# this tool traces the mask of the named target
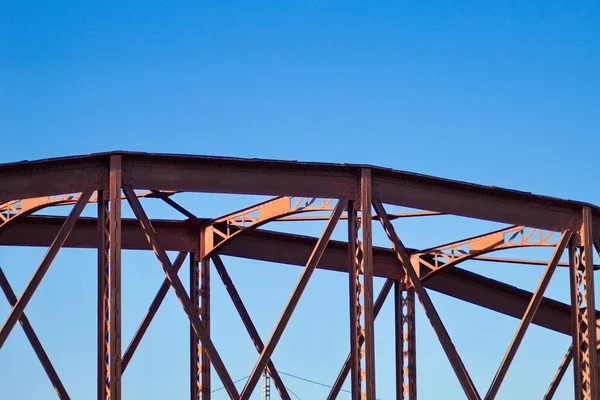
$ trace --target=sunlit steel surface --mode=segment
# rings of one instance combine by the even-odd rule
[[[26,307],[61,247],[96,248],[98,267],[98,399],[121,400],[121,378],[169,289],[173,289],[190,320],[190,391],[192,400],[209,399],[211,365],[232,399],[248,400],[265,369],[282,399],[291,399],[271,357],[315,269],[328,269],[348,273],[351,348],[327,399],[336,399],[345,380],[350,376],[352,399],[376,400],[374,321],[391,291],[395,300],[396,399],[417,399],[415,305],[418,298],[468,399],[494,399],[530,323],[571,336],[573,340],[543,398],[551,399],[568,366],[573,362],[575,399],[599,399],[593,254],[600,240],[600,209],[594,205],[369,166],[122,152],[107,153],[0,165],[0,246],[48,246],[48,251],[22,294],[18,299],[0,268],[0,285],[12,308],[0,330],[0,350],[17,322],[21,324],[60,399],[70,398],[25,314]],[[430,289],[522,320],[485,396],[480,395],[429,296]],[[303,271],[269,339],[261,339],[220,255],[302,266]],[[227,290],[260,356],[240,393],[211,339],[210,317],[211,262]],[[122,352],[121,333],[121,249],[152,250],[165,271],[165,279],[131,342]],[[500,230],[427,249],[407,249],[391,222],[395,219],[431,216],[449,214],[509,224]],[[462,269],[457,266],[470,260],[534,264],[541,261],[491,256],[487,253],[528,246],[549,247],[555,249],[534,294]],[[269,195],[275,198],[214,219],[198,218],[175,201],[171,195],[181,192]],[[272,221],[301,221],[320,219],[328,220],[321,237],[293,235],[259,228]],[[543,297],[551,277],[558,266],[570,268],[571,305]],[[185,216],[182,220],[150,220],[139,199],[148,197],[159,198]],[[372,226],[380,222],[389,238],[390,248],[372,247]],[[36,215],[46,207],[73,205],[68,217]],[[348,240],[340,242],[329,239],[340,220],[347,220]],[[191,266],[189,294],[177,273],[187,258]],[[82,209],[89,203],[97,203],[97,218],[81,217]],[[388,213],[386,204],[421,210],[407,213]],[[136,218],[121,218],[121,202],[128,202]],[[373,277],[387,278],[378,295],[373,289]],[[175,261],[168,258],[166,251],[178,251]],[[559,262],[564,251],[569,253],[569,262]]]

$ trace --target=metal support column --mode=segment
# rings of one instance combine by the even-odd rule
[[[97,294],[98,298],[97,325],[98,332],[97,333],[97,378],[98,376],[97,388],[98,400],[105,400],[110,399],[110,362],[109,358],[110,350],[109,330],[110,332],[109,315],[110,306],[109,299],[109,229],[109,203],[107,193],[103,190],[99,190],[97,202],[98,208],[97,230],[98,262]]]
[[[121,400],[121,394],[121,190],[122,184],[121,161],[120,156],[111,156],[110,163],[109,184],[108,197],[103,190],[98,192],[98,352],[98,400]]]
[[[579,247],[572,239],[569,246],[569,254],[571,293],[572,316],[574,380],[575,400],[598,400],[599,396],[597,355],[596,324],[593,272],[592,221],[591,210],[585,206],[582,213],[581,226],[579,234]]]
[[[200,263],[196,259],[195,254],[190,254],[190,297],[194,305],[197,314],[200,318],[207,335],[210,337],[210,258],[201,257]],[[190,333],[191,341],[190,345],[191,367],[191,400],[209,400],[211,396],[210,374],[211,368],[209,357],[203,350],[202,342],[191,326]],[[204,254],[204,230],[201,235],[203,238],[201,249],[201,254]]]
[[[416,400],[417,396],[416,378],[416,348],[415,315],[415,295],[414,288],[410,285],[406,275],[403,280],[396,280],[394,285],[395,303],[396,357],[396,400]]]
[[[359,223],[358,216],[354,204],[352,200],[348,202],[347,212],[348,214],[348,251],[350,310],[350,360],[351,392],[352,400],[360,400],[362,387],[361,350],[364,341],[363,330],[361,325],[362,305],[362,286],[361,282],[362,270],[362,257],[360,241],[358,237]]]
[[[210,337],[210,258],[202,258],[200,265],[200,281],[201,285],[200,290],[200,316],[208,336]],[[202,400],[209,400],[211,396],[210,374],[211,370],[210,360],[206,352],[202,351],[201,354],[201,368],[202,394]]]
[[[361,227],[362,239],[361,243],[362,261],[364,299],[364,336],[365,340],[364,344],[366,393],[366,400],[376,400],[375,378],[374,326],[373,271],[372,236],[372,221],[371,204],[372,198],[371,194],[372,188],[371,169],[363,169],[361,172]]]
[[[110,163],[109,195],[110,199],[109,212],[109,289],[110,296],[109,300],[110,306],[109,314],[110,366],[110,400],[121,400],[121,195],[122,179],[121,156],[111,156]]]
[[[200,400],[202,390],[200,377],[201,365],[201,357],[202,351],[201,344],[193,326],[190,326],[190,388],[191,400]],[[194,306],[195,314],[200,315],[200,267],[195,253],[190,253],[190,298]]]

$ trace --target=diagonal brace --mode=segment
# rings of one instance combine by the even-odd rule
[[[68,237],[81,213],[88,202],[94,190],[93,188],[87,188],[81,195],[81,196],[65,221],[58,233],[22,294],[13,307],[8,317],[0,330],[0,348],[2,347],[16,323],[18,321],[49,268],[56,256]]]
[[[185,311],[195,332],[203,343],[203,348],[209,357],[227,392],[232,399],[237,399],[239,395],[234,383],[208,334],[204,328],[202,323],[184,287],[166,253],[166,252],[159,242],[155,231],[133,190],[131,186],[127,185],[123,185],[123,190],[130,205],[157,257],[170,283]]]
[[[549,400],[553,399],[555,393],[560,383],[570,364],[573,359],[574,351],[573,344],[572,342],[562,360],[560,365],[547,391],[544,396],[543,400]]]
[[[530,301],[519,326],[490,386],[488,392],[485,397],[486,400],[493,400],[496,396],[518,349],[525,335],[526,331],[534,317],[544,296],[544,293],[549,284],[554,272],[557,267],[561,257],[572,235],[572,231],[564,231],[558,243],[543,275]]]
[[[351,354],[349,354],[337,378],[328,395],[327,400],[332,400],[336,399],[351,369]],[[384,284],[374,304],[374,318],[378,315],[383,306],[386,299],[394,283],[394,279],[387,279]],[[359,344],[362,346],[364,342],[364,338],[362,335],[359,339]]]
[[[321,236],[318,240],[307,262],[304,270],[298,281],[294,290],[287,303],[258,360],[240,396],[240,400],[248,400],[257,383],[261,373],[265,368],[275,349],[289,320],[299,301],[301,296],[309,281],[326,248],[330,238],[337,223],[346,207],[348,200],[346,196],[342,196],[339,200]]]
[[[67,392],[49,358],[31,325],[25,313],[20,316],[19,321],[22,326],[23,330],[49,378],[58,395],[61,400],[70,400],[70,397]],[[17,301],[17,298],[2,269],[0,267],[0,285],[10,305],[14,307]]]
[[[159,289],[148,310],[136,332],[125,352],[121,362],[121,367],[122,373],[124,373],[135,352],[148,328],[167,294],[170,287],[169,279],[165,279]],[[182,265],[186,257],[187,253],[185,252],[180,252],[175,260],[173,267],[177,273]]]
[[[264,344],[238,292],[219,255],[214,255],[212,258],[216,269],[224,285],[250,336],[259,354],[264,350]],[[291,399],[281,377],[273,364],[272,360],[269,360],[266,367],[274,383],[276,388],[283,400],[291,400]]]
[[[468,399],[471,400],[480,400],[480,396],[477,391],[461,359],[428,294],[422,284],[417,273],[411,263],[411,261],[405,247],[399,238],[380,200],[374,197],[373,205],[396,254],[403,266],[427,315],[454,370]]]

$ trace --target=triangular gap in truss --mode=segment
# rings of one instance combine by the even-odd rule
[[[510,225],[452,215],[437,215],[400,218],[394,219],[392,215],[400,213],[415,212],[419,210],[395,206],[388,204],[384,204],[385,209],[390,216],[398,234],[407,248],[412,248],[422,250],[448,243],[495,231],[510,226]],[[388,247],[389,242],[386,237],[379,234],[374,237],[374,245],[384,246]]]
[[[24,311],[26,317],[66,390],[73,397],[77,396],[77,386],[87,387],[95,385],[95,377],[80,372],[95,369],[95,347],[90,348],[89,343],[95,343],[96,314],[88,312],[96,309],[95,259],[94,253],[86,249],[61,249],[49,269]],[[17,322],[0,352],[0,358],[11,365],[0,378],[0,396],[8,398],[19,398],[22,394],[27,398],[44,398],[55,396],[55,391],[38,358],[24,332],[21,323]],[[15,248],[1,247],[0,256],[4,273],[17,298],[21,296],[24,288],[47,249],[43,248]],[[0,291],[0,315],[3,323],[11,309],[4,293]],[[40,382],[40,385],[28,385],[23,382]],[[15,384],[19,386],[12,397],[11,387],[16,388]]]
[[[542,398],[551,382],[568,348],[571,341],[570,337],[561,333],[554,332],[531,323],[527,330],[500,388],[497,398],[514,398],[514,394],[522,392],[524,385],[529,391],[527,398]],[[486,276],[517,286],[532,293],[535,291],[546,269],[546,265],[524,265],[508,263],[496,263],[492,266],[485,262],[477,261],[472,261],[466,264],[471,266],[470,270],[476,272],[487,272]],[[559,267],[555,271],[545,292],[544,297],[560,301],[568,305],[570,301],[569,267]],[[503,256],[507,253],[507,257],[529,260],[533,259],[544,260],[547,264],[552,258],[555,248],[551,247],[538,248],[529,247],[508,250],[501,252]],[[568,249],[565,249],[560,260],[568,263]],[[496,367],[499,367],[504,355],[503,353],[500,357],[494,358]],[[507,340],[511,343],[517,329],[516,327]],[[554,234],[555,241],[560,241],[560,235]],[[526,386],[523,377],[529,375]],[[508,349],[508,343],[504,348],[504,354]],[[514,318],[518,325],[521,320]],[[493,371],[491,378],[497,373]],[[553,398],[561,398],[558,394]],[[530,373],[536,371],[535,375]]]
[[[287,265],[233,257],[221,256],[224,265],[264,345],[266,344],[292,291],[303,268]],[[230,297],[216,271],[214,266],[211,270],[211,296],[212,306],[211,333],[213,340],[234,380],[249,376],[259,356],[259,354]],[[294,336],[289,324],[272,358],[276,368],[286,371],[284,367],[288,365],[287,371],[291,373],[294,369],[293,356],[280,356],[282,347],[289,343],[295,346]],[[297,312],[307,298],[304,294],[290,322],[294,322]],[[255,389],[253,396],[259,396],[260,382]],[[302,328],[313,326],[315,322],[310,322]],[[245,378],[240,384],[240,391],[245,383]],[[303,346],[299,346],[292,349],[303,350]],[[272,396],[276,393],[272,382]],[[288,360],[286,364],[278,365]],[[213,376],[213,381],[218,377]]]
[[[47,251],[48,247],[27,247],[5,246],[0,246],[0,265],[10,284],[17,297],[20,297],[27,284]],[[0,319],[2,324],[8,315],[10,308],[4,294],[0,290]],[[58,254],[59,255],[66,249],[61,249]],[[46,283],[44,279],[42,286]],[[36,297],[34,293],[33,300]],[[51,265],[50,271],[53,269]]]
[[[438,391],[442,384],[449,398],[464,398],[465,393],[453,368],[438,338],[431,322],[424,311],[421,318],[417,320],[417,324],[416,328],[417,332],[418,340],[416,348],[417,360],[417,369],[419,375],[424,369],[420,360],[424,358],[426,368],[434,375],[422,377],[425,382],[430,382],[435,381],[440,383],[435,386]],[[379,234],[380,241],[373,243],[379,245],[388,241],[384,246],[390,247],[390,240],[383,229],[382,225],[378,223],[373,225],[373,237]],[[458,355],[462,360],[466,370],[476,388],[480,391],[479,386],[474,378],[474,373],[464,361],[459,347],[454,342]],[[405,243],[403,237],[409,237],[411,231],[400,231],[396,228],[401,224],[392,221],[396,232],[406,248],[410,252],[410,246]],[[434,392],[428,393],[423,384],[419,385],[418,379],[417,384],[420,390],[419,397],[436,397]],[[416,308],[423,310],[422,299],[417,294],[415,297],[416,304]],[[431,295],[432,291],[425,289],[435,307],[437,303],[435,297]],[[440,316],[442,324],[446,325],[445,319],[441,313],[436,310]],[[451,340],[456,336],[446,327]],[[432,366],[428,361],[436,360]],[[426,337],[427,343],[423,345],[424,337]],[[443,382],[439,379],[443,376]],[[430,312],[430,316],[435,315]],[[431,385],[426,386],[431,389]],[[425,352],[424,356],[421,352]]]
[[[238,390],[242,389],[258,354],[252,341],[213,263],[211,262],[210,274],[211,308],[210,312],[211,338]],[[260,307],[248,307],[264,302],[268,303],[268,296],[261,296],[264,288],[260,286],[260,281],[270,280],[267,275],[265,279],[255,276],[255,271],[260,269],[259,262],[224,256],[220,256],[225,268],[251,317],[255,324],[262,313]],[[228,395],[218,375],[213,367],[211,371],[211,387],[214,399],[227,399]],[[189,370],[185,378],[189,380]],[[189,322],[187,330],[189,338]]]
[[[241,210],[274,198],[274,196],[244,195],[234,194],[208,193],[185,192],[180,192],[169,196],[170,199],[199,218],[218,218],[236,211]],[[186,219],[187,217],[162,200],[158,199],[148,199],[142,204],[148,204],[148,211],[149,217],[158,216],[161,218]]]
[[[295,312],[281,341],[274,354],[274,359],[283,371],[329,385],[333,385],[350,351],[350,332],[348,275],[344,273],[320,270],[316,270]],[[326,399],[331,389],[293,379],[283,375],[284,380],[300,398],[313,398]],[[342,390],[337,398],[342,399],[350,395]],[[376,294],[380,289],[380,282],[374,284]],[[349,390],[349,377],[343,389]]]
[[[420,301],[416,298],[416,327],[417,337],[416,350],[417,380],[418,396],[422,398],[435,398],[442,390],[447,398],[458,399],[465,398],[465,394],[432,326],[424,311]],[[481,396],[480,365],[471,361],[473,358],[476,362],[480,353],[473,349],[475,343],[481,340],[481,336],[476,333],[478,329],[468,329],[467,325],[471,319],[475,320],[480,315],[468,314],[471,310],[464,306],[464,302],[454,300],[446,301],[447,297],[428,290],[430,296],[452,340],[455,347]],[[427,384],[436,381],[435,385]]]
[[[0,377],[0,397],[9,399],[24,398],[30,399],[55,398],[56,393],[51,383],[21,327],[18,323],[5,342],[0,353],[0,361],[5,365],[11,365],[11,368],[3,368]],[[39,327],[43,326],[43,321],[39,321],[42,323],[32,323],[34,330],[38,333]],[[46,350],[48,347],[44,338],[39,338]],[[63,379],[64,373],[58,375]],[[28,382],[34,382],[37,384],[28,384]],[[55,363],[56,357],[54,357],[53,363]],[[71,395],[72,391],[68,391]]]
[[[459,264],[458,267],[530,292],[534,291],[554,251],[554,245],[545,247],[527,247],[508,249],[487,254],[487,260],[472,260]],[[568,249],[566,249],[561,256],[560,262],[546,291],[544,297],[552,299],[570,305],[570,296],[568,258]],[[518,260],[524,260],[526,263],[514,263]],[[502,261],[504,259],[510,261]]]
[[[443,319],[465,364],[472,375],[482,397],[485,395],[516,332],[520,323],[520,319],[507,316],[437,293],[433,295],[440,298],[437,309],[440,315],[448,315]],[[556,371],[569,345],[569,337],[559,333],[553,332],[532,323],[529,327],[503,382],[498,393],[497,399],[526,398],[542,398]],[[560,271],[556,271],[551,283],[568,290],[568,286],[555,275]],[[544,270],[539,269],[538,282]],[[529,290],[535,290],[535,286]],[[531,371],[536,371],[534,375]]]
[[[293,197],[289,199],[283,199],[279,205],[273,207],[273,210],[262,212],[261,218],[269,217],[270,212],[276,215],[281,215],[286,208],[290,210],[295,210],[293,214],[276,218],[260,227],[262,229],[290,234],[303,235],[315,237],[320,236],[338,201],[337,199],[308,198],[302,197]],[[346,226],[346,213],[344,212],[331,239],[336,240],[347,241],[347,228],[340,229],[340,226]],[[297,212],[302,209],[307,210],[314,210],[307,212]]]
[[[529,328],[521,345],[509,369],[498,394],[497,399],[513,399],[522,394],[523,398],[542,399],[554,376],[571,342],[570,337],[532,324]],[[554,399],[572,398],[573,392],[573,375],[571,364],[563,377],[558,390],[554,396]],[[498,366],[501,359],[500,357],[495,365]],[[492,364],[490,359],[488,364]]]
[[[269,338],[288,302],[304,269],[292,266],[227,257],[229,267],[225,264],[226,269],[236,271],[231,276],[238,291],[248,310],[265,345]],[[316,324],[311,316],[317,311],[332,301],[323,301],[323,295],[331,295],[331,287],[337,283],[345,291],[336,296],[347,311],[348,307],[347,279],[340,280],[340,275],[331,273],[321,276],[326,276],[326,283],[320,282],[318,268],[313,273],[271,359],[275,362],[279,359],[284,360],[292,360],[310,356],[309,347],[298,346],[297,343],[306,339],[307,327],[319,326],[325,323],[325,318],[320,324]],[[259,354],[255,352],[251,367],[246,374],[251,374]],[[320,236],[328,221],[319,221],[321,228],[315,236]],[[347,231],[345,224],[338,223],[336,230]],[[314,330],[310,329],[307,332],[323,334],[319,327]],[[310,252],[306,252],[306,260],[308,263]],[[293,366],[289,364],[288,372]],[[321,336],[314,336],[316,340]],[[291,354],[285,357],[286,352]],[[258,384],[254,391],[259,389]],[[288,350],[282,349],[284,345]],[[328,311],[326,306],[323,311]],[[305,346],[310,346],[310,342]]]
[[[123,393],[140,393],[140,389],[148,397],[168,395],[189,386],[189,320],[181,306],[172,288],[170,287],[123,374]],[[131,251],[123,250],[122,255],[122,346],[122,351],[124,356],[133,337],[165,279],[165,274],[155,254],[150,251]],[[188,290],[189,277],[189,258],[186,256],[178,275]],[[169,259],[174,263],[178,252],[168,252]],[[165,380],[159,378],[163,376],[170,376]]]
[[[375,320],[375,355],[376,369],[376,397],[380,399],[391,399],[395,398],[396,378],[395,379],[396,367],[395,355],[396,350],[395,345],[395,308],[394,287],[392,287],[378,315]],[[383,278],[375,278],[374,283],[375,299],[380,292],[385,281]],[[421,339],[418,327],[415,331],[417,335],[417,370],[422,369],[419,365],[419,349]],[[417,304],[416,311],[417,319],[422,311],[420,304]],[[349,380],[348,378],[345,388],[350,389]],[[431,330],[431,325],[422,328]],[[418,385],[419,379],[416,380]]]

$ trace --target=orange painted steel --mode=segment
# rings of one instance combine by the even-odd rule
[[[231,399],[248,400],[263,370],[268,369],[282,398],[290,398],[271,357],[315,269],[325,269],[348,273],[350,322],[348,356],[327,398],[334,400],[350,373],[352,399],[375,400],[375,319],[393,286],[395,303],[396,399],[417,399],[415,302],[418,297],[469,400],[481,398],[427,293],[433,290],[522,320],[485,398],[494,399],[529,324],[535,324],[573,337],[573,343],[550,382],[544,398],[551,399],[572,359],[575,399],[599,399],[597,340],[598,324],[595,311],[593,254],[600,243],[600,207],[589,204],[364,165],[312,163],[183,155],[114,152],[0,165],[0,246],[45,246],[50,248],[22,295],[16,298],[0,269],[0,283],[13,309],[0,330],[0,350],[15,324],[19,321],[62,400],[69,397],[25,315],[25,308],[61,247],[93,248],[98,250],[98,400],[121,400],[122,376],[169,288],[173,288],[190,320],[190,396],[195,400],[211,398],[210,371],[213,367]],[[300,266],[305,269],[270,338],[263,343],[219,256],[224,255]],[[238,392],[210,336],[210,269],[217,270],[260,355],[242,392]],[[154,250],[165,272],[165,279],[125,353],[121,353],[121,249]],[[497,222],[509,225],[496,231],[426,249],[406,249],[391,222],[403,218],[434,217],[448,214]],[[200,218],[173,199],[180,192],[264,195],[276,197],[217,218]],[[458,268],[471,260],[547,266],[545,274],[535,294]],[[300,222],[329,219],[321,238],[293,235],[260,228],[274,221]],[[543,297],[545,288],[558,266],[570,269],[571,305]],[[551,261],[492,257],[488,253],[529,246],[556,248]],[[185,216],[184,220],[150,220],[139,199],[158,198]],[[372,246],[372,220],[382,224],[392,244],[388,249]],[[186,293],[177,272],[189,254],[191,293]],[[348,221],[348,241],[329,240],[335,226],[340,219]],[[74,206],[68,217],[39,215],[46,207]],[[97,201],[97,218],[79,217],[84,206]],[[135,213],[134,220],[120,217],[122,199],[126,199]],[[377,301],[373,297],[373,278],[387,278]],[[387,214],[383,204],[419,210]],[[560,262],[560,253],[568,247],[569,262]],[[180,252],[172,263],[166,251]]]

